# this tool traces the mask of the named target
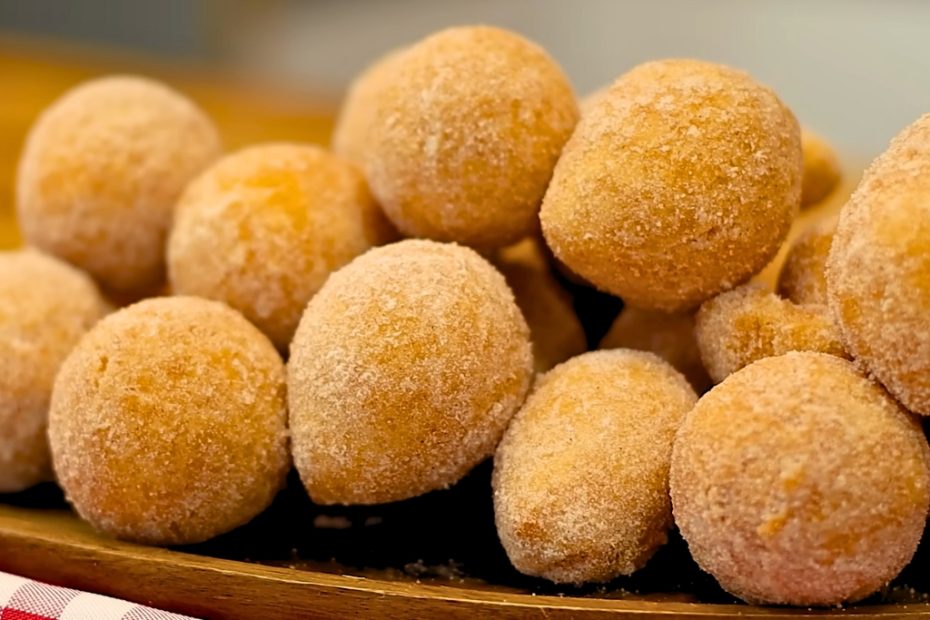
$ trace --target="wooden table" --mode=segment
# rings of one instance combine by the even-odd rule
[[[14,196],[13,183],[16,165],[27,131],[38,114],[67,89],[86,79],[111,73],[141,73],[164,81],[193,98],[217,123],[228,149],[235,149],[251,143],[280,140],[312,142],[328,141],[336,102],[330,97],[264,85],[256,81],[210,72],[208,67],[162,61],[112,51],[68,46],[53,42],[0,35],[0,248],[15,247],[19,242],[14,220]]]

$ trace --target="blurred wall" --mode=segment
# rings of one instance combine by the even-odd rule
[[[691,56],[728,63],[746,69],[777,90],[803,121],[832,139],[844,153],[866,158],[882,150],[891,136],[930,107],[930,0],[654,0],[650,1],[588,0],[573,3],[562,0],[337,0],[329,1],[185,0],[146,0],[53,2],[49,0],[0,0],[0,29],[27,29],[210,59],[238,71],[257,73],[339,94],[354,75],[379,54],[448,25],[468,23],[496,24],[517,30],[544,45],[565,68],[582,95],[606,83],[637,62],[658,57]],[[42,15],[49,6],[58,7],[53,16]]]

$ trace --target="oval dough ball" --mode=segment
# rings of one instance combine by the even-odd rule
[[[796,304],[827,304],[827,289],[825,272],[827,259],[837,224],[837,217],[832,216],[817,220],[806,228],[792,244],[778,278],[778,293]]]
[[[67,497],[80,516],[96,528],[118,538],[150,544],[174,545],[200,542],[244,524],[267,507],[284,481],[288,468],[284,364],[270,341],[240,315],[221,303],[190,297],[152,298],[111,314],[87,333],[62,366],[54,385],[49,422],[49,434],[54,470]]]
[[[622,297],[627,305],[670,312],[684,311],[750,278],[776,254],[798,210],[801,184],[801,153],[798,121],[771,90],[753,81],[747,74],[719,65],[691,60],[667,60],[643,64],[618,79],[584,116],[562,154],[544,200],[540,216],[545,237],[555,256],[580,276],[602,290]]]
[[[503,277],[473,250],[451,244],[409,240],[369,251],[332,275],[306,309],[292,343],[288,372],[288,392],[294,463],[312,500],[319,504],[371,504],[401,500],[450,486],[493,452],[512,415],[522,403],[532,377],[533,363],[528,328]]]
[[[862,599],[887,584],[911,559],[922,534],[930,501],[930,452],[920,426],[878,386],[857,372],[851,363],[829,355],[806,352],[763,359],[734,374],[705,395],[685,419],[675,439],[671,468],[671,492],[675,520],[697,564],[715,577],[724,589],[749,602],[806,606],[832,605]]]
[[[308,301],[317,292],[330,273],[372,247],[393,240],[397,235],[371,196],[361,172],[351,164],[312,145],[272,144],[250,147],[222,158],[194,181],[180,198],[168,247],[169,276],[175,294],[194,295],[222,301],[244,314],[282,350],[286,349]]]
[[[513,33],[496,28],[480,26],[451,28],[432,35],[408,48],[380,74],[372,78],[381,83],[362,159],[373,193],[397,228],[406,235],[461,243],[482,248],[500,247],[515,242],[534,231],[539,206],[559,154],[577,121],[578,111],[572,88],[559,67],[540,47]]]
[[[697,399],[684,377],[653,354],[631,350],[595,351],[569,360],[543,376],[509,427],[496,454],[493,478],[495,514],[498,533],[511,562],[520,572],[562,583],[604,582],[638,571],[666,540],[671,521],[668,474],[673,437],[682,419]]]
[[[642,310],[628,306],[621,311],[600,343],[599,349],[625,348],[652,352],[669,363],[686,377],[696,391],[700,393],[711,387],[712,382],[702,363],[695,336],[695,319],[693,313],[668,314],[662,312]]]
[[[718,384],[731,374],[759,359],[781,355],[790,351],[817,351],[843,357],[847,356],[839,332],[827,307],[822,305],[798,305],[777,296],[761,285],[750,283],[720,295],[704,303],[696,316],[695,334],[702,361],[711,378]]]
[[[803,168],[801,202],[801,207],[806,208],[816,205],[824,201],[840,183],[841,175],[839,160],[833,147],[820,136],[807,128],[802,128],[801,139],[803,158]]]
[[[503,249],[495,256],[494,263],[504,276],[514,295],[516,302],[528,324],[533,344],[534,365],[537,372],[545,372],[560,363],[587,350],[587,343],[584,330],[574,310],[571,297],[552,274],[547,259],[535,238],[528,238],[516,244]]]
[[[19,165],[17,180],[17,208],[24,239],[30,244],[59,257],[90,273],[106,289],[142,295],[156,289],[164,279],[164,246],[175,203],[187,182],[221,154],[220,140],[212,121],[186,97],[157,82],[140,77],[118,76],[91,80],[69,91],[43,112],[31,129]]]
[[[32,250],[0,252],[0,493],[16,492],[52,478],[50,455],[46,435],[49,402],[54,379],[60,365],[82,335],[104,315],[108,308],[93,282],[88,276],[67,264]]]
[[[907,128],[893,140],[888,150],[875,161],[865,173],[858,188],[842,210],[827,264],[827,280],[829,304],[839,325],[845,345],[856,360],[861,363],[907,408],[923,415],[930,414],[930,268],[930,120],[929,113]]]

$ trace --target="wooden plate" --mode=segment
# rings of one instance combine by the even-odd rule
[[[0,506],[0,569],[64,586],[106,594],[201,618],[248,619],[380,617],[387,618],[669,618],[851,616],[858,618],[899,618],[930,617],[923,566],[928,552],[918,552],[918,557],[896,586],[865,604],[831,611],[749,607],[732,600],[692,563],[681,540],[674,537],[640,574],[602,588],[564,589],[518,575],[509,567],[494,535],[487,498],[487,466],[452,490],[389,506],[324,511],[312,505],[293,484],[281,494],[272,507],[252,523],[210,543],[176,550],[154,548],[116,541],[96,533],[66,509],[57,490],[51,485],[6,499]]]

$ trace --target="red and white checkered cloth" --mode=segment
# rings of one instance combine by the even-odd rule
[[[191,617],[167,612],[113,598],[70,589],[53,586],[6,573],[0,572],[0,620],[191,620]]]

